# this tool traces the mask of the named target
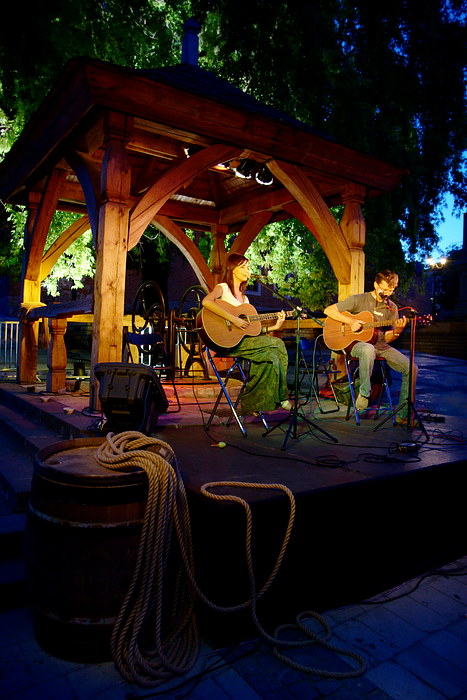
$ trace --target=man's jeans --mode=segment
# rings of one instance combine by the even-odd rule
[[[359,393],[363,396],[368,398],[371,393],[371,384],[370,380],[373,369],[376,356],[383,357],[391,368],[402,375],[402,380],[399,401],[399,406],[409,399],[409,367],[410,363],[409,358],[396,349],[390,346],[381,349],[377,349],[372,344],[363,342],[357,342],[351,350],[351,356],[359,359],[359,374],[360,382]],[[415,363],[413,367],[414,381],[414,387],[416,381],[418,369]],[[406,413],[404,410],[404,415],[400,414],[403,418]]]

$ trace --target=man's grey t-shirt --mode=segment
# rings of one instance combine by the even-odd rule
[[[375,322],[379,321],[383,322],[392,320],[396,321],[399,317],[397,307],[393,302],[387,300],[388,307],[385,302],[380,302],[375,300],[371,292],[364,293],[350,296],[346,299],[337,303],[338,312],[346,311],[353,314],[357,314],[363,311],[370,311],[374,318]],[[377,329],[378,332],[375,347],[382,349],[389,346],[385,340],[384,335],[387,330],[390,330],[391,326],[386,326],[381,329]]]

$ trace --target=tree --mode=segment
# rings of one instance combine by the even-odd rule
[[[335,292],[337,285],[329,263],[321,247],[308,229],[297,220],[291,219],[286,221],[269,224],[249,247],[248,255],[252,269],[267,272],[269,280],[277,285],[278,292],[299,299],[303,306],[311,310],[323,308]]]
[[[0,35],[0,123],[0,139],[9,144],[68,58],[83,54],[134,67],[161,66],[179,63],[182,25],[193,14],[202,24],[200,64],[260,99],[308,123],[346,144],[409,169],[403,184],[389,195],[368,201],[363,210],[367,223],[367,262],[371,267],[393,267],[403,273],[406,253],[412,259],[433,247],[437,240],[435,229],[445,194],[452,193],[459,212],[467,205],[465,166],[467,143],[464,76],[467,62],[466,10],[463,0],[395,0],[383,5],[362,0],[330,0],[326,3],[271,0],[115,0],[98,3],[93,0],[49,0],[41,4],[41,11],[26,12],[23,4],[4,7]],[[304,239],[305,251],[309,250],[309,242]],[[288,240],[285,228],[282,240]]]
[[[151,67],[177,63],[180,56],[180,39],[184,2],[169,10],[160,2],[149,0],[108,0],[104,3],[93,0],[44,0],[37,11],[37,3],[10,3],[2,9],[2,21],[0,25],[0,156],[8,151],[68,60],[78,55],[85,55],[132,67]],[[82,277],[93,273],[94,255],[88,234],[72,245],[61,257],[43,284],[50,294],[58,294],[58,281],[62,276],[71,279],[74,289],[82,286]],[[12,277],[19,277],[21,269],[22,240],[25,218],[21,208],[6,205],[2,219],[2,238],[0,242],[0,271]],[[46,246],[50,245],[65,228],[65,218],[58,213],[54,218]]]
[[[467,54],[466,17],[465,5],[461,1],[425,0],[396,0],[382,5],[360,0],[335,0],[328,3],[286,3],[276,0],[198,1],[192,3],[205,27],[202,38],[203,64],[265,101],[326,132],[342,142],[386,160],[407,167],[409,172],[401,187],[386,197],[373,200],[364,207],[368,235],[367,258],[379,251],[393,259],[391,267],[403,266],[402,242],[410,258],[430,249],[437,240],[435,229],[441,218],[440,211],[446,193],[452,192],[459,212],[467,205],[465,162],[467,143],[464,78]]]

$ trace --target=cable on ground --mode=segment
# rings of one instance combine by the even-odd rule
[[[280,626],[273,636],[265,631],[257,616],[257,602],[271,586],[281,566],[290,538],[295,516],[295,500],[292,492],[285,485],[227,481],[205,483],[200,492],[210,499],[237,503],[244,508],[246,517],[246,557],[250,591],[249,600],[229,606],[219,606],[209,600],[200,589],[195,579],[191,530],[186,494],[173,451],[168,444],[135,431],[129,431],[115,435],[110,432],[96,452],[96,460],[103,466],[113,469],[144,469],[148,477],[148,498],[134,575],[114,627],[111,643],[112,657],[123,677],[144,687],[152,687],[177,675],[185,674],[193,667],[199,652],[199,638],[193,606],[194,592],[212,609],[223,612],[232,612],[250,608],[254,624],[263,639],[271,645],[274,654],[285,663],[304,672],[331,678],[349,678],[361,675],[366,670],[366,662],[359,654],[336,647],[328,642],[330,634],[326,621],[317,613],[310,611],[299,614],[294,625]],[[252,550],[252,515],[250,507],[244,499],[232,494],[213,493],[212,490],[226,487],[271,489],[282,491],[289,499],[290,509],[288,521],[280,550],[268,579],[258,592],[254,572]],[[329,650],[356,660],[359,667],[346,672],[335,672],[298,664],[283,653],[278,648],[301,648],[318,643]],[[323,639],[305,626],[304,617],[317,619],[326,631]],[[286,640],[279,638],[281,632],[292,627],[300,632],[306,639]]]

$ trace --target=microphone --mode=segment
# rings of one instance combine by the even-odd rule
[[[390,308],[389,301],[390,297],[385,295],[382,295],[382,299],[386,307]]]
[[[249,279],[256,279],[260,280],[262,279],[266,280],[268,279],[267,275],[257,274],[250,274]]]

